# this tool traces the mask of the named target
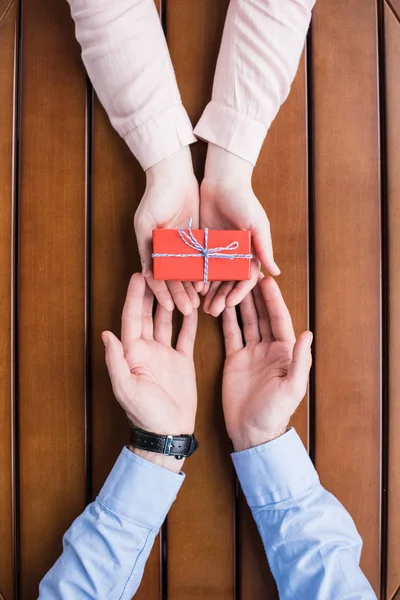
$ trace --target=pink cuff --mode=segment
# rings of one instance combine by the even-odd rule
[[[255,165],[263,143],[267,133],[268,129],[264,124],[254,120],[245,114],[227,106],[222,105],[212,100],[206,107],[199,121],[194,130],[194,134],[199,138],[212,143],[242,158]]]
[[[155,164],[173,154],[183,147],[191,144],[197,141],[194,135],[191,123],[186,111],[182,105],[176,105],[147,121],[126,135],[124,138],[128,146],[139,162],[145,171]]]

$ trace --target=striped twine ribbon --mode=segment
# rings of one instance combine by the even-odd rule
[[[237,259],[253,259],[253,254],[226,254],[223,252],[234,250],[239,247],[239,243],[235,240],[226,246],[212,248],[208,248],[208,228],[204,228],[204,246],[201,245],[195,237],[191,229],[192,223],[192,217],[188,221],[188,233],[183,229],[178,230],[179,236],[186,245],[197,252],[196,254],[192,253],[172,254],[174,253],[153,253],[152,258],[162,258],[177,257],[184,258],[188,257],[192,258],[204,258],[204,263],[203,282],[208,282],[209,258],[224,259],[232,260]]]

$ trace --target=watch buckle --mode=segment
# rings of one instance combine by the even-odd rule
[[[170,451],[173,443],[173,436],[171,435],[167,435],[166,437],[164,449],[163,454],[166,455],[170,455]]]

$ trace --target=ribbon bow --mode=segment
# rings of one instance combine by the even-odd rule
[[[179,254],[165,253],[153,253],[152,258],[165,257],[197,257],[204,258],[204,270],[203,281],[208,282],[208,276],[209,258],[223,259],[227,259],[231,260],[236,259],[250,259],[254,256],[251,254],[225,254],[224,252],[237,249],[240,245],[236,240],[225,246],[212,248],[208,248],[208,228],[204,228],[204,247],[200,244],[193,234],[191,227],[192,223],[192,218],[189,218],[188,223],[188,233],[183,229],[178,230],[179,236],[186,245],[197,252],[196,254],[188,253]]]

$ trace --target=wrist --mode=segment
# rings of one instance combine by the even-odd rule
[[[251,180],[254,166],[251,163],[240,157],[216,145],[209,143],[208,146],[204,178],[220,184],[228,184],[240,182],[247,184],[251,184]]]
[[[280,437],[286,433],[288,429],[288,424],[287,424],[274,431],[262,432],[245,432],[238,436],[231,438],[234,447],[234,451],[238,452],[246,450],[260,446],[264,444],[272,441]]]
[[[186,180],[191,180],[194,176],[193,166],[190,148],[189,146],[184,146],[176,152],[155,164],[146,171],[146,179],[147,185],[153,185],[159,183],[180,183],[180,184]]]
[[[185,460],[184,458],[179,460],[173,457],[136,448],[130,445],[129,450],[137,456],[143,459],[156,465],[169,470],[178,474],[182,469],[183,464]]]

